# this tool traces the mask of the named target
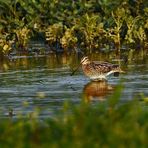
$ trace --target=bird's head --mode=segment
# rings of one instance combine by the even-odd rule
[[[81,59],[81,64],[86,65],[84,64],[89,64],[90,62],[89,58],[86,56]]]

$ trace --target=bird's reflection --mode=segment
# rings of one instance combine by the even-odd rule
[[[97,100],[101,101],[105,100],[107,95],[112,93],[114,89],[114,86],[111,85],[106,82],[108,81],[93,81],[88,83],[84,86],[83,93],[83,97],[85,100],[85,102],[89,102],[93,100]]]

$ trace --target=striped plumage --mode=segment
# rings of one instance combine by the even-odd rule
[[[84,74],[92,80],[96,80],[94,81],[106,79],[107,76],[113,73],[115,74],[122,73],[124,72],[120,69],[119,65],[113,64],[107,62],[91,61],[87,58],[89,57],[84,57],[84,59],[83,57],[81,61],[82,67],[82,71],[83,69]]]

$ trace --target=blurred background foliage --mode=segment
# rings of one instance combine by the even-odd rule
[[[29,52],[28,43],[33,40],[38,39],[43,42],[52,50],[56,50],[60,49],[65,52],[72,51],[78,51],[80,49],[86,53],[91,53],[95,51],[108,50],[114,50],[119,51],[123,49],[147,49],[148,45],[148,0],[117,0],[113,1],[109,0],[69,0],[31,0],[27,1],[19,0],[0,0],[0,54],[9,54],[11,51],[18,50]]]

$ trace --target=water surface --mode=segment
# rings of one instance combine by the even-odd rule
[[[13,110],[14,117],[21,115],[25,116],[29,115],[38,109],[41,117],[50,117],[54,114],[62,109],[64,101],[70,101],[78,105],[83,98],[86,102],[93,101],[105,101],[114,92],[114,88],[122,81],[122,85],[124,85],[124,90],[122,94],[121,101],[127,101],[132,99],[133,97],[141,94],[148,97],[148,65],[147,67],[148,59],[142,60],[132,61],[125,65],[124,63],[122,64],[126,74],[116,77],[110,76],[107,82],[89,82],[91,81],[82,74],[81,68],[74,76],[70,76],[71,72],[71,68],[77,66],[80,61],[74,60],[76,57],[70,58],[63,56],[56,57],[54,56],[44,56],[42,57],[27,57],[29,58],[21,57],[14,57],[10,60],[6,60],[5,62],[1,62],[0,67],[0,117],[6,117],[11,115],[11,110]]]

